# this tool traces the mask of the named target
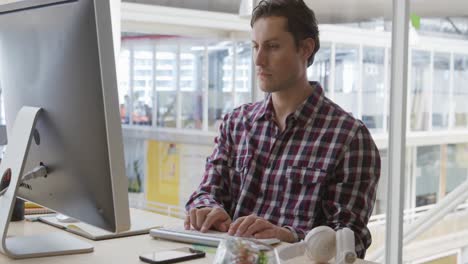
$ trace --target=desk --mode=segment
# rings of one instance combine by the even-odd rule
[[[15,260],[0,254],[0,263],[5,264],[40,264],[44,263],[51,264],[81,264],[106,263],[119,264],[144,263],[139,260],[139,255],[143,253],[161,250],[187,246],[187,244],[154,239],[148,235],[142,235],[98,241],[93,241],[67,232],[71,235],[88,242],[94,246],[94,252],[90,253],[49,257]],[[22,221],[20,222],[14,222],[10,224],[9,235],[29,235],[52,232],[66,232],[53,227],[43,223]],[[205,258],[193,260],[188,262],[181,262],[184,263],[199,264],[212,263],[214,259],[214,254],[207,254]],[[162,223],[183,224],[183,220],[160,215]],[[287,264],[311,263],[304,259],[298,259],[287,261]],[[359,261],[355,264],[367,264],[372,262],[363,261]]]

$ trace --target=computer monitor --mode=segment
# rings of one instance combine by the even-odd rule
[[[0,6],[0,80],[3,91],[7,127],[8,143],[3,161],[0,165],[0,176],[9,167],[12,173],[10,187],[0,198],[0,234],[5,242],[0,245],[0,250],[5,254],[15,258],[42,256],[85,251],[59,248],[65,243],[62,237],[50,242],[51,238],[28,239],[24,237],[6,238],[14,197],[20,197],[87,223],[114,232],[128,230],[130,226],[127,185],[124,164],[121,125],[120,121],[110,6],[110,0],[28,0]],[[20,188],[21,177],[41,164],[47,168],[47,176],[29,180]]]

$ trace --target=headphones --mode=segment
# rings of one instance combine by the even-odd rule
[[[309,259],[318,263],[326,263],[335,256],[335,263],[339,264],[352,263],[356,260],[354,233],[350,228],[344,228],[336,231],[327,226],[319,226],[309,231],[304,240],[279,250],[279,257],[283,260],[288,260],[299,256],[306,255]]]

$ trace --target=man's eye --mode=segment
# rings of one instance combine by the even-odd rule
[[[275,44],[270,44],[267,46],[271,49],[275,49],[279,48],[279,45]]]

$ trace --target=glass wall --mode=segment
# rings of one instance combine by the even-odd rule
[[[460,128],[468,128],[468,104],[465,102],[468,102],[468,55],[456,54],[455,52],[454,57],[453,96],[454,100],[453,103],[454,111],[453,116],[455,127]]]
[[[409,57],[411,68],[409,72],[409,111],[407,146],[412,150],[406,158],[410,168],[405,176],[411,180],[408,193],[411,206],[405,212],[404,228],[406,238],[414,237],[403,245],[403,263],[466,263],[468,259],[461,254],[466,245],[456,243],[468,230],[468,217],[467,202],[455,201],[467,191],[459,189],[466,182],[467,174],[468,139],[462,131],[467,129],[467,60],[468,42],[463,32],[457,29],[468,24],[468,20],[455,18],[443,13],[441,8],[437,17],[412,15]],[[419,232],[417,222],[431,223],[429,227]],[[445,5],[458,5],[453,1],[447,1]],[[435,213],[442,210],[447,210],[442,216]],[[457,191],[457,197],[452,197],[448,194]],[[447,252],[457,252],[449,258]],[[411,2],[412,9],[417,3]]]
[[[308,68],[308,79],[320,82],[325,91],[326,95],[347,111],[357,118],[361,119],[368,129],[377,134],[386,132],[388,112],[389,90],[389,54],[384,51],[388,50],[384,47],[370,46],[361,44],[360,46],[337,44],[333,46],[326,42],[321,45],[320,51],[316,54],[314,64]],[[330,79],[333,71],[333,80]],[[331,63],[333,59],[332,56],[336,59]]]
[[[133,102],[132,120],[133,124],[150,126],[152,121],[153,95],[153,62],[154,64],[153,55],[153,47],[149,46],[142,46],[132,51],[133,55],[132,74],[131,82],[132,86],[132,104]]]
[[[327,96],[331,96],[330,94],[330,90],[329,86],[331,69],[331,44],[326,42],[325,43],[321,43],[321,47],[316,55],[315,54],[314,63],[307,69],[308,79],[312,81],[318,81],[322,86]]]
[[[119,88],[118,90],[120,106],[120,115],[122,124],[130,124],[130,109],[132,109],[131,105],[130,88],[130,72],[131,66],[130,57],[130,50],[122,47],[120,54],[119,60],[118,75],[117,74]]]
[[[372,47],[364,46],[363,51],[362,87],[362,120],[367,127],[377,133],[384,132],[384,116],[386,104],[386,99],[388,99],[387,89],[385,79],[386,74],[385,71],[387,69],[385,63],[385,48]]]
[[[174,128],[178,125],[176,120],[178,108],[177,109],[178,100],[177,96],[178,88],[178,72],[180,63],[179,48],[177,41],[173,41],[169,40],[164,40],[155,43],[155,57],[154,62],[156,66],[155,69],[155,102],[157,106],[156,113],[157,127],[163,127]]]
[[[235,78],[234,73],[234,50],[233,43],[228,41],[219,43],[218,41],[213,41],[208,47],[208,62],[209,66],[208,77],[208,125],[210,130],[215,131],[217,130],[220,120],[222,120],[223,116],[234,107],[234,82]]]
[[[412,131],[425,131],[429,130],[430,124],[429,113],[430,115],[431,97],[431,80],[432,76],[431,67],[431,55],[429,51],[413,50],[411,52],[411,63],[410,84],[409,88],[411,92],[409,97],[410,107],[408,110],[410,113],[410,127]]]
[[[441,170],[441,147],[437,145],[438,146],[422,146],[416,148],[416,168],[415,173],[416,199],[416,207],[432,204],[436,203],[437,201],[439,186],[439,177]]]
[[[181,43],[180,58],[180,64],[179,85],[181,94],[180,98],[181,102],[182,112],[181,120],[183,129],[202,129],[203,119],[203,111],[205,79],[205,56],[204,41],[194,41],[190,42],[189,41]]]
[[[336,46],[335,55],[335,71],[334,94],[335,102],[339,105],[346,111],[350,113],[356,118],[360,118],[359,100],[360,80],[360,72],[359,65],[360,67],[359,47],[350,45],[344,45],[340,44]]]
[[[251,102],[253,101],[252,94],[252,56],[252,46],[250,41],[241,41],[236,43],[236,48],[235,52],[236,56],[235,73],[235,105],[239,105]]]
[[[449,53],[441,53],[438,52],[434,53],[433,70],[433,80],[432,113],[432,128],[435,130],[447,129],[449,127],[450,105],[452,105],[451,101],[450,92],[450,77],[451,61]]]
[[[249,41],[242,41],[199,39],[159,35],[154,36],[144,35],[126,34],[131,36],[123,38],[119,64],[119,98],[121,106],[121,118],[123,124],[129,124],[162,128],[174,128],[182,130],[216,131],[223,116],[235,107],[252,101],[251,56],[251,46]],[[126,109],[133,109],[131,116]]]
[[[444,151],[446,158],[446,165],[442,173],[444,178],[443,181],[446,181],[445,186],[442,186],[443,196],[449,193],[464,182],[465,182],[468,176],[468,142],[463,144],[455,144],[443,145]]]

